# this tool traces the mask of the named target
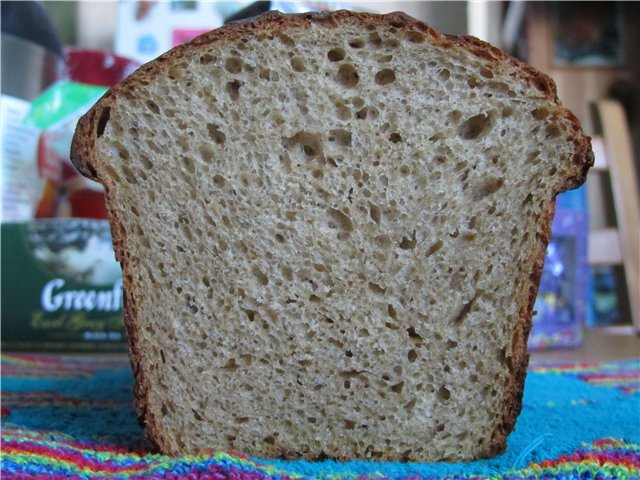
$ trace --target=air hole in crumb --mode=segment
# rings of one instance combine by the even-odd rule
[[[470,242],[476,239],[476,234],[474,233],[466,232],[461,235],[461,239],[464,241]]]
[[[414,327],[410,327],[406,329],[406,330],[410,338],[414,340],[422,340],[423,337],[416,332]]]
[[[384,43],[386,47],[395,48],[401,47],[400,46],[401,44],[400,43],[397,39],[393,38],[388,38],[390,39],[386,39]]]
[[[136,176],[134,172],[130,167],[126,165],[122,165],[121,170],[125,177],[125,180],[129,183],[133,184],[137,184],[138,182],[137,176]]]
[[[210,137],[215,143],[220,145],[224,143],[226,139],[226,135],[221,131],[217,125],[208,122],[207,126],[208,132]]]
[[[346,147],[351,145],[352,140],[352,136],[350,131],[343,129],[334,129],[329,132],[329,138],[328,136],[329,141],[334,142],[338,145],[342,147]]]
[[[437,393],[437,396],[439,400],[443,401],[447,401],[451,398],[451,394],[449,390],[444,386],[441,386]]]
[[[388,304],[387,309],[388,314],[392,319],[397,320],[397,312],[393,306],[394,305]]]
[[[438,78],[443,81],[445,81],[449,79],[450,77],[450,72],[448,69],[444,68],[445,69],[441,69],[438,73]]]
[[[472,197],[476,201],[493,194],[502,188],[504,184],[504,179],[502,178],[488,177],[490,178],[485,178],[477,185],[473,188],[473,192]]]
[[[458,134],[462,139],[469,140],[476,139],[491,128],[491,120],[490,115],[478,114],[467,119],[458,129]]]
[[[210,163],[213,159],[214,157],[214,153],[212,149],[208,146],[207,145],[203,145],[199,150],[200,156],[206,163]]]
[[[236,57],[230,57],[225,60],[225,68],[229,73],[236,74],[241,73],[244,62],[240,58]]]
[[[216,174],[213,178],[214,185],[215,185],[219,188],[220,188],[224,187],[225,183],[225,179],[222,175]]]
[[[398,133],[392,133],[389,139],[392,143],[398,143],[402,141],[402,138],[400,134]]]
[[[418,356],[417,352],[415,350],[411,349],[407,354],[407,358],[410,363],[414,363],[416,360]]]
[[[399,243],[399,247],[404,250],[410,250],[415,249],[415,248],[417,244],[416,236],[416,232],[414,230],[412,234],[411,238],[403,237],[401,242]]]
[[[239,81],[235,80],[234,81],[228,82],[225,87],[225,89],[230,98],[235,101],[239,98],[241,84]]]
[[[266,68],[262,68],[259,72],[259,78],[265,80],[269,81],[270,80],[277,80],[277,78],[275,78],[274,72]]]
[[[158,105],[154,102],[151,100],[147,100],[146,103],[147,107],[155,114],[160,114],[160,109]]]
[[[223,367],[225,369],[233,371],[237,370],[240,367],[234,358],[230,358]]]
[[[359,81],[359,77],[356,68],[351,64],[344,64],[339,67],[336,79],[338,83],[347,88],[351,88],[355,86]]]
[[[274,445],[275,444],[275,440],[274,436],[268,436],[263,439],[263,441],[266,443],[270,445]]]
[[[289,36],[283,33],[278,33],[277,36],[278,38],[285,46],[290,47],[294,47],[295,45],[295,41]]]
[[[291,59],[291,65],[294,71],[300,73],[305,71],[306,70],[304,62],[304,60],[299,57],[295,57]]]
[[[380,33],[375,32],[371,32],[368,38],[369,43],[379,48],[382,44],[382,39],[379,34]]]
[[[537,120],[542,120],[548,116],[549,112],[547,108],[541,107],[535,109],[531,111],[532,116]]]
[[[130,156],[128,151],[123,145],[117,144],[117,151],[120,158],[124,160],[129,160]]]
[[[458,123],[460,120],[462,116],[462,112],[458,110],[453,110],[447,115],[448,119],[454,123]]]
[[[349,46],[352,48],[357,49],[363,48],[365,45],[365,44],[364,40],[360,38],[356,38],[349,42]]]
[[[199,421],[203,421],[204,420],[203,418],[197,410],[193,409],[192,408],[193,415],[194,413],[194,418]]]
[[[105,107],[101,112],[100,117],[98,121],[96,129],[96,133],[97,137],[101,137],[104,133],[107,124],[110,118],[110,113],[111,107]]]
[[[291,281],[293,278],[293,273],[292,269],[286,266],[281,266],[280,268],[282,273],[286,280],[287,280]]]
[[[390,69],[382,69],[376,73],[374,79],[376,84],[381,85],[387,85],[394,82],[396,80],[396,76],[394,70]]]
[[[258,280],[261,285],[265,286],[269,283],[269,279],[267,275],[257,266],[252,267],[252,272],[254,275]]]
[[[322,150],[321,142],[318,135],[308,132],[303,131],[298,133],[294,136],[286,141],[288,147],[297,144],[300,146],[305,156],[309,158],[314,158],[321,154]]]
[[[490,79],[494,77],[493,71],[486,67],[481,67],[480,72],[481,76],[485,77]]]
[[[200,58],[199,57],[200,63],[205,64],[214,62],[216,59],[216,57],[208,53],[201,55]]]
[[[514,110],[510,107],[504,107],[502,110],[501,115],[502,113],[502,117],[507,118],[514,114]]]
[[[181,160],[182,163],[190,174],[196,173],[195,172],[195,166],[194,162],[191,158],[187,157],[182,157]]]
[[[329,208],[328,212],[330,220],[329,225],[332,228],[336,228],[346,232],[350,232],[353,231],[353,224],[349,216],[343,212],[337,209]]]
[[[557,138],[561,136],[562,132],[560,128],[556,125],[548,125],[545,130],[546,134],[548,138]]]
[[[386,289],[375,283],[370,282],[369,284],[368,282],[368,288],[373,292],[379,295],[383,295],[386,291]]]
[[[371,218],[375,223],[380,224],[381,218],[381,208],[375,205],[371,205],[369,211],[370,216]]]
[[[413,43],[421,43],[425,41],[425,36],[423,33],[416,31],[408,31],[406,35],[407,40],[408,40]]]
[[[356,425],[356,422],[351,420],[344,420],[344,426],[346,430],[351,430],[355,429]]]
[[[497,356],[498,362],[499,360],[500,364],[506,367],[510,370],[513,368],[512,357],[508,356],[506,347],[504,347],[498,352]]]
[[[463,304],[463,305],[457,314],[453,319],[452,323],[457,324],[462,324],[467,317],[471,311],[474,305],[477,298],[477,293],[471,300]]]
[[[398,394],[402,393],[402,391],[404,387],[404,382],[402,381],[398,383],[390,387],[390,388],[394,393],[398,393]]]
[[[337,62],[343,60],[345,57],[345,50],[341,48],[338,47],[331,50],[327,53],[327,58],[332,62]]]

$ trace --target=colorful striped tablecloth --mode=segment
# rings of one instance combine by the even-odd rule
[[[640,360],[608,363],[568,364],[533,364],[529,370],[521,415],[504,454],[492,459],[466,463],[411,464],[375,462],[313,462],[250,458],[240,453],[220,452],[198,457],[169,457],[147,451],[132,408],[131,375],[126,357],[122,355],[73,356],[5,354],[2,358],[2,420],[1,479],[41,478],[78,479],[136,479],[140,478],[265,480],[310,479],[340,480],[399,479],[528,479],[640,480]]]

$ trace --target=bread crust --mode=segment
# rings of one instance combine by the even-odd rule
[[[171,447],[163,442],[162,422],[152,416],[149,406],[150,389],[139,344],[135,287],[125,246],[126,232],[114,203],[113,187],[101,173],[96,143],[108,123],[111,109],[115,107],[120,97],[129,98],[149,80],[162,71],[172,61],[188,56],[214,44],[230,43],[245,35],[267,37],[285,33],[290,29],[305,28],[312,24],[336,26],[346,22],[357,23],[369,28],[386,27],[420,32],[431,42],[446,48],[462,50],[489,62],[496,75],[507,73],[522,80],[539,92],[540,97],[556,104],[558,108],[554,114],[564,117],[572,129],[571,137],[574,147],[573,163],[560,178],[554,190],[555,194],[582,185],[593,160],[589,137],[585,136],[576,117],[559,103],[555,85],[551,78],[477,38],[466,36],[442,35],[420,21],[400,12],[382,15],[342,11],[285,15],[278,12],[269,12],[255,18],[232,23],[204,34],[184,45],[177,47],[140,68],[128,78],[108,91],[79,122],[72,143],[71,160],[83,175],[104,184],[116,257],[122,266],[124,291],[124,320],[128,334],[130,360],[135,380],[134,393],[138,418],[151,444],[164,452],[170,451]],[[531,325],[531,318],[547,247],[551,233],[550,228],[555,206],[555,199],[550,197],[537,221],[537,247],[532,253],[526,277],[517,290],[518,315],[513,321],[512,356],[507,359],[511,373],[511,381],[503,401],[501,422],[491,434],[490,448],[484,456],[489,457],[505,451],[507,435],[512,431],[521,408],[524,384],[529,357],[527,353],[527,340]],[[297,452],[281,451],[282,457],[295,457]]]

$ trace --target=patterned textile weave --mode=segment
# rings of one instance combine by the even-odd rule
[[[147,451],[132,408],[131,375],[126,357],[122,355],[66,356],[64,355],[2,355],[2,418],[1,479],[41,478],[72,479],[136,479],[140,478],[266,480],[304,479],[347,480],[493,479],[497,480],[522,479],[640,480],[640,360],[597,364],[533,364],[528,374],[522,412],[505,453],[493,459],[464,463],[411,464],[357,461],[347,462],[312,462],[249,458],[236,452],[219,452],[197,457],[168,457]]]

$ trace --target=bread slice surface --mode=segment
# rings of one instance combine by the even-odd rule
[[[475,38],[443,36],[404,14],[377,15],[342,12],[296,15],[271,13],[210,32],[148,64],[106,94],[78,124],[71,159],[86,174],[105,185],[116,254],[123,267],[128,330],[138,412],[149,438],[166,454],[232,450],[263,457],[410,460],[414,461],[467,460],[501,453],[519,412],[527,362],[526,343],[557,193],[581,184],[594,157],[575,117],[560,104],[551,79]]]

